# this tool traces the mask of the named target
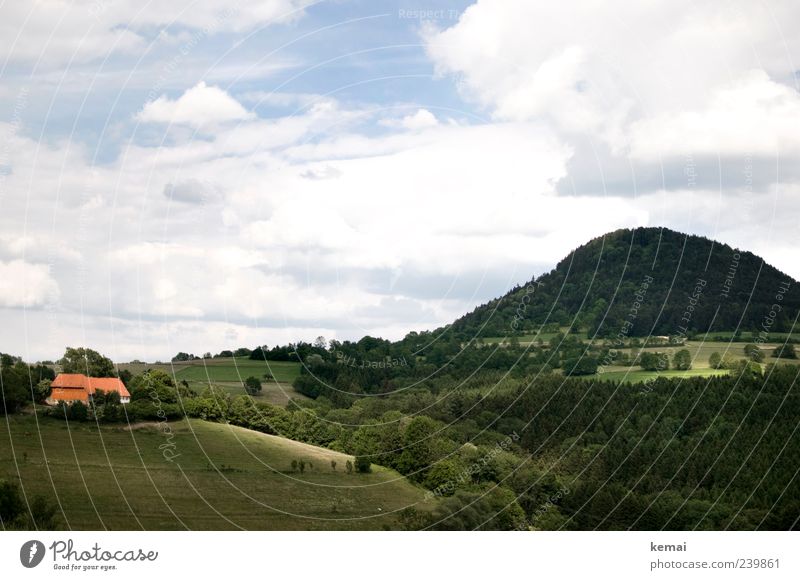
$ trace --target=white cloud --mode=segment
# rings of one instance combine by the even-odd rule
[[[59,291],[58,285],[51,275],[49,269],[46,265],[28,263],[22,260],[13,260],[9,262],[0,262],[0,307],[15,308],[41,306],[49,302],[54,304],[58,301]]]
[[[146,37],[154,27],[187,27],[193,31],[188,36],[197,40],[216,33],[228,31],[242,31],[265,25],[290,22],[302,16],[304,7],[311,2],[302,0],[269,0],[245,3],[232,3],[225,0],[206,0],[202,2],[176,0],[143,10],[141,3],[134,0],[81,0],[74,2],[63,0],[51,0],[45,3],[12,2],[3,4],[3,16],[0,20],[0,36],[5,40],[0,46],[0,56],[19,62],[35,61],[39,64],[52,65],[99,60],[113,53],[131,53],[147,49],[153,43],[173,43],[187,36],[185,30],[179,35],[160,33],[152,43]]]
[[[176,100],[171,100],[164,94],[154,101],[148,102],[137,115],[137,120],[144,122],[183,124],[199,127],[232,121],[243,121],[254,117],[242,105],[223,90],[214,86],[208,86],[202,81],[195,86],[188,90]]]
[[[548,119],[565,137],[575,133],[588,134],[609,144],[615,152],[626,153],[632,138],[638,152],[644,147],[642,140],[650,140],[648,146],[658,148],[658,131],[677,121],[667,135],[671,145],[680,138],[679,130],[687,129],[686,142],[703,132],[701,146],[743,150],[742,135],[755,126],[757,145],[775,145],[775,125],[789,121],[793,128],[797,122],[796,89],[776,84],[793,78],[800,51],[800,43],[792,30],[778,28],[800,19],[800,4],[786,1],[763,5],[742,0],[728,3],[723,7],[683,0],[633,4],[619,0],[601,3],[585,0],[548,3],[511,0],[502,3],[480,0],[465,11],[456,25],[443,30],[428,28],[425,34],[427,50],[442,75],[456,74],[465,95],[489,109],[496,119],[515,120]],[[639,134],[631,136],[632,124]]]
[[[384,126],[402,128],[411,131],[417,131],[431,128],[437,126],[439,123],[435,115],[426,109],[422,108],[413,113],[405,116],[399,119],[385,119],[379,123]]]
[[[705,107],[694,110],[662,114],[633,123],[631,130],[631,156],[654,161],[663,157],[691,154],[720,155],[724,156],[742,154],[769,157],[796,157],[800,148],[800,93],[794,89],[770,80],[764,71],[752,71],[733,83],[714,92]]]
[[[156,94],[180,86],[139,109],[136,141],[122,143],[117,159],[73,142],[30,139],[21,131],[9,131],[0,223],[0,281],[0,307],[57,305],[57,323],[34,311],[30,321],[42,330],[37,353],[50,359],[74,339],[67,330],[85,324],[86,341],[117,358],[163,358],[178,350],[200,352],[262,342],[277,343],[322,335],[355,338],[367,333],[396,338],[411,330],[440,325],[554,264],[578,244],[621,226],[668,225],[763,251],[766,259],[796,275],[796,184],[770,190],[761,182],[720,192],[705,183],[686,191],[686,179],[662,192],[663,174],[643,192],[601,195],[608,173],[603,160],[614,157],[616,182],[632,172],[627,155],[635,159],[637,172],[681,165],[659,163],[660,158],[694,153],[698,156],[748,154],[782,158],[798,150],[798,94],[789,84],[800,36],[789,34],[783,47],[763,6],[742,2],[726,3],[725,9],[689,1],[601,5],[591,1],[551,4],[508,0],[504,3],[480,0],[450,29],[426,32],[427,49],[442,74],[456,77],[464,94],[491,113],[491,123],[449,123],[432,104],[415,106],[381,121],[385,103],[349,105],[311,93],[268,93],[257,83],[238,85],[252,93],[227,92],[211,82],[181,81],[181,73],[205,69],[190,57]],[[114,45],[110,30],[130,31],[117,47],[142,50],[140,33],[165,15],[130,16],[131,27],[109,27],[110,10],[87,41],[101,43],[85,59],[104,57]],[[191,40],[198,28],[212,24],[227,3],[207,3],[181,18]],[[228,31],[252,26],[267,15],[246,9],[217,26]],[[240,103],[298,108],[297,114],[263,119]],[[259,75],[265,71],[234,55],[216,70]],[[587,167],[599,177],[568,195],[557,195],[557,185],[578,182]],[[795,8],[782,1],[771,6],[777,22],[795,22]],[[68,56],[75,41],[62,29],[52,44]],[[137,91],[148,88],[152,70],[133,72]],[[23,328],[19,311],[5,310],[9,327]],[[180,26],[158,42],[187,42]],[[274,10],[296,3],[270,2],[251,8]],[[58,70],[48,73],[54,85],[62,79]],[[766,230],[775,236],[769,243],[759,236]],[[194,130],[214,127],[197,139]]]

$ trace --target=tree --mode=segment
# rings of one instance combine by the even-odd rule
[[[346,471],[349,475],[350,474],[353,472],[353,463],[349,460],[347,460],[346,463]]]
[[[114,365],[110,359],[91,349],[81,347],[77,348],[67,347],[64,355],[59,362],[64,373],[81,374],[98,378],[116,376]]]
[[[45,497],[36,495],[31,498],[29,510],[27,510],[16,483],[0,480],[0,522],[4,529],[52,530],[56,528],[56,519],[57,507],[49,502]]]
[[[776,347],[773,352],[772,356],[775,358],[781,358],[796,359],[798,358],[795,349],[794,344],[784,344]]]
[[[596,374],[599,364],[597,359],[593,357],[583,355],[577,358],[570,358],[565,360],[563,365],[564,369],[564,374],[568,376],[574,376],[591,375]]]
[[[747,344],[744,348],[744,352],[747,358],[754,362],[760,363],[764,361],[765,356],[764,352],[755,344]]]
[[[261,392],[262,388],[262,383],[257,377],[251,376],[245,380],[245,386],[246,392],[250,395],[256,395]]]
[[[336,470],[337,463],[335,459],[331,459],[330,463],[333,471],[337,471]]]
[[[644,351],[640,354],[639,361],[639,366],[645,370],[652,371],[663,371],[669,369],[669,361],[667,353],[653,353]]]
[[[0,522],[2,522],[4,527],[7,527],[7,522],[11,522],[24,512],[24,504],[19,492],[18,486],[11,482],[4,480],[0,480]]]
[[[124,385],[128,386],[133,378],[133,374],[130,370],[126,369],[120,369],[118,373],[118,377]]]
[[[37,403],[41,403],[45,401],[49,396],[51,392],[51,385],[52,381],[48,379],[44,379],[39,381],[34,388],[34,398]]]
[[[687,349],[679,349],[673,357],[673,365],[675,369],[684,371],[692,369],[692,359],[690,351]]]
[[[4,357],[0,371],[0,395],[2,398],[2,404],[0,407],[0,413],[14,413],[22,406],[31,401],[31,394],[29,368],[25,363],[11,357],[5,358],[8,355],[2,355]]]
[[[358,455],[354,457],[355,463],[355,468],[357,472],[362,473],[367,473],[371,472],[371,462],[368,456],[364,455]]]
[[[302,475],[304,473],[306,464],[304,460],[302,459],[301,459],[298,464],[299,470]]]
[[[717,369],[722,368],[722,357],[719,352],[715,351],[710,354],[709,359],[709,364],[710,368]]]
[[[177,403],[178,388],[171,375],[161,370],[151,369],[135,377],[131,382],[129,389],[133,401],[143,400],[161,403]]]
[[[69,419],[74,421],[85,422],[88,418],[88,410],[85,404],[80,401],[74,401],[69,407]]]
[[[298,464],[297,460],[292,460],[291,464],[291,468],[293,472],[297,471]]]
[[[52,530],[56,528],[56,515],[58,510],[57,505],[51,503],[43,496],[35,495],[31,501],[30,506],[30,512],[27,519],[31,520],[25,527],[38,530]]]

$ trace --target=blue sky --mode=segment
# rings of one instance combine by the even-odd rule
[[[167,358],[179,350],[193,352],[324,337],[344,339],[370,334],[392,338],[442,324],[548,269],[582,242],[621,227],[660,225],[709,236],[756,252],[789,274],[800,278],[796,257],[800,115],[796,75],[800,41],[781,25],[798,20],[794,3],[729,2],[723,10],[687,1],[650,3],[645,7],[574,0],[553,5],[519,0],[428,2],[305,2],[301,0],[143,4],[127,0],[93,0],[0,7],[0,159],[0,314],[8,331],[0,340],[0,350],[31,358],[56,358],[67,344],[93,346],[118,360]]]

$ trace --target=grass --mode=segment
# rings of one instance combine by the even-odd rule
[[[262,378],[264,374],[271,374],[277,382],[290,383],[300,374],[300,363],[291,362],[259,361],[242,357],[238,358],[206,359],[169,363],[151,364],[147,363],[129,363],[119,364],[120,368],[130,370],[133,374],[138,374],[149,368],[160,369],[174,375],[177,380],[184,379],[191,382],[215,381],[228,382],[241,382],[249,376]]]
[[[373,474],[346,474],[345,463],[350,457],[337,452],[228,425],[192,419],[170,423],[176,455],[174,462],[166,461],[158,446],[170,442],[159,424],[121,425],[67,424],[59,419],[26,415],[5,416],[0,443],[0,477],[18,482],[28,495],[40,494],[60,503],[60,525],[67,530],[178,530],[182,529],[215,530],[244,529],[281,530],[331,529],[335,530],[397,528],[397,510],[423,501],[424,491],[389,469],[373,466]],[[313,462],[303,475],[291,471],[292,459]],[[416,507],[424,509],[432,502],[424,502]],[[331,459],[338,463],[335,472],[331,466]]]
[[[130,363],[118,365],[123,369],[127,369],[137,375],[149,368],[162,370],[174,376],[177,381],[186,380],[194,391],[201,392],[212,383],[233,395],[246,394],[242,382],[251,375],[262,380],[262,391],[255,399],[285,407],[291,399],[308,399],[305,396],[294,391],[291,384],[300,373],[300,363],[292,362],[258,361],[245,358],[221,358],[158,364]],[[274,379],[264,379],[264,374],[271,374]]]

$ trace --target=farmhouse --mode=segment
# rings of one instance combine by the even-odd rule
[[[130,402],[130,394],[120,379],[116,378],[96,378],[88,377],[82,374],[67,374],[63,373],[58,375],[52,383],[51,393],[46,402],[53,405],[63,402],[70,404],[76,401],[80,401],[86,405],[96,391],[111,392],[119,393],[121,403],[126,404]]]

